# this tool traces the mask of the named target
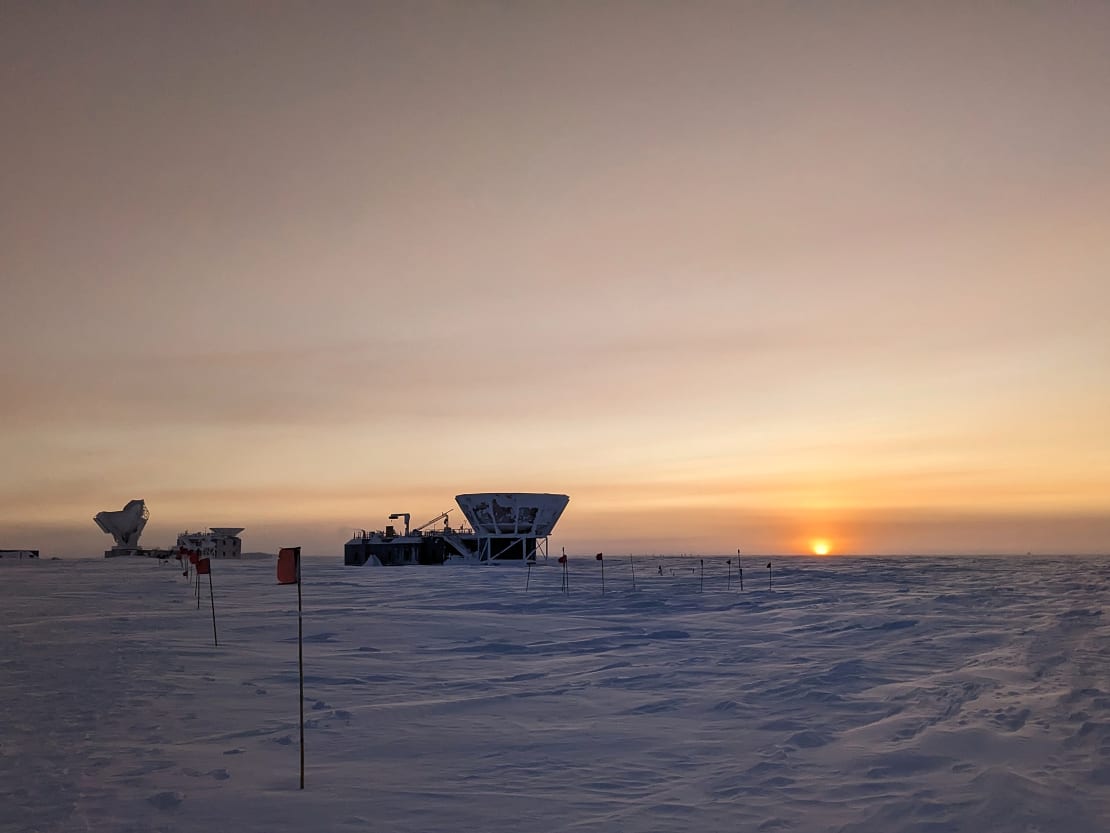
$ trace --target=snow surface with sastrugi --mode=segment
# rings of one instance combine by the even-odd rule
[[[841,831],[845,833],[1036,831],[1096,833],[1110,820],[1110,560],[1103,558],[776,559],[773,590],[728,588],[727,560],[706,558],[704,589],[696,560],[638,558],[635,593],[627,559],[606,557],[606,596],[600,594],[600,568],[593,553],[571,560],[569,594],[560,593],[561,569],[552,562],[532,570],[527,593],[525,569],[405,567],[369,571],[309,558],[303,561],[306,790],[298,791],[297,595],[275,583],[273,561],[218,564],[219,648],[207,610],[197,611],[191,585],[167,563],[123,559],[0,563],[5,649],[0,659],[0,830],[7,831],[499,831]]]

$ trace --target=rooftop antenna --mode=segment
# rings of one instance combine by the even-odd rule
[[[393,520],[403,518],[405,526],[405,536],[409,536],[410,513],[394,513],[388,516],[390,520]]]
[[[129,501],[121,511],[101,511],[93,519],[102,531],[113,536],[115,543],[114,549],[130,549],[137,548],[139,539],[149,517],[149,512],[143,499]]]

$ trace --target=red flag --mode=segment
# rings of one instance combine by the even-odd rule
[[[188,555],[189,562],[194,565],[196,565],[198,561],[199,557],[198,553],[190,551]]]
[[[210,558],[199,558],[196,563],[197,571],[198,575],[210,574]]]
[[[601,553],[597,553],[596,556],[596,560],[601,561],[603,560],[603,554]]]
[[[563,564],[567,563],[567,558],[564,554],[558,558],[558,563]]]
[[[277,580],[279,584],[299,584],[300,572],[300,547],[293,547],[289,548],[280,548],[277,564]]]

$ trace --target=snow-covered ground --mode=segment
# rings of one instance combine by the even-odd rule
[[[638,559],[636,592],[632,592],[627,558],[606,560],[607,595],[601,596],[597,561],[572,559],[570,594],[562,595],[556,564],[535,568],[527,594],[522,567],[348,568],[306,558],[304,600],[307,787],[299,792],[296,587],[275,585],[273,562],[214,563],[219,646],[214,648],[206,585],[200,611],[179,570],[145,559],[0,562],[0,828],[4,831],[587,831],[1045,831],[1110,831],[1110,558],[779,558],[770,593],[764,561],[745,559],[745,591],[728,590],[724,559],[706,559],[703,592],[698,560]]]

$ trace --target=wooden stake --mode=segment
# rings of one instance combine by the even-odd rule
[[[630,554],[629,558],[632,571],[632,579],[633,589],[635,592],[636,586],[634,563],[633,556]]]

